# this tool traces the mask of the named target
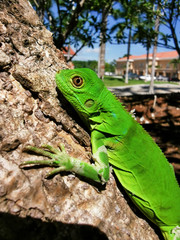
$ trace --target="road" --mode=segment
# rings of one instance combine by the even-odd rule
[[[144,95],[149,94],[149,85],[143,84],[141,85],[132,85],[124,86],[112,87],[108,87],[109,90],[113,93],[118,96],[122,96],[137,95]],[[154,86],[155,94],[162,94],[175,93],[180,92],[180,84],[177,85],[173,84],[155,84]]]

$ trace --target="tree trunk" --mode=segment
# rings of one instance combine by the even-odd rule
[[[103,8],[105,9],[102,9],[102,19],[101,24],[100,41],[99,53],[98,68],[98,77],[103,80],[104,79],[105,69],[105,55],[106,39],[106,33],[107,23],[107,19],[109,11],[110,5],[109,7],[109,3],[108,5]]]
[[[146,61],[145,72],[145,81],[147,81],[148,70],[149,66],[149,47],[147,47]]]
[[[45,5],[44,0],[34,0],[35,6],[36,4],[37,12],[38,16],[41,22],[43,23],[44,21],[45,9]]]
[[[29,4],[27,0],[0,0],[0,7],[0,71],[0,121],[1,125],[0,132],[0,239],[14,240],[23,239],[29,240],[52,239],[69,240],[98,239],[134,239],[158,240],[157,236],[145,220],[136,216],[130,207],[131,203],[126,201],[126,195],[121,193],[117,186],[112,174],[110,180],[104,188],[91,184],[84,179],[69,173],[55,176],[47,180],[45,176],[50,167],[44,168],[34,167],[23,169],[19,169],[19,164],[26,160],[33,160],[42,159],[42,157],[22,151],[26,145],[34,145],[39,146],[44,143],[56,146],[60,142],[64,144],[68,153],[75,157],[81,157],[89,162],[87,151],[90,151],[90,137],[73,119],[80,121],[72,108],[56,90],[54,78],[56,71],[67,67],[61,52],[53,46],[52,34],[46,30]]]
[[[129,66],[129,61],[130,53],[131,39],[131,26],[129,30],[128,42],[127,57],[126,68],[125,83],[128,84],[128,80]]]
[[[98,67],[98,77],[103,80],[104,79],[105,69],[105,50],[106,44],[105,42],[101,42],[99,50],[99,54]],[[101,36],[103,35],[101,34],[100,34]]]
[[[152,94],[154,94],[154,81],[155,71],[156,65],[155,67],[156,61],[156,57],[157,49],[157,45],[155,44],[153,48],[152,61],[152,65],[151,80],[149,89],[149,93]]]
[[[159,16],[156,17],[155,26],[155,32],[157,33],[157,37],[156,35],[153,48],[152,61],[152,65],[151,80],[149,89],[149,93],[151,94],[154,94],[154,84],[155,70],[156,66],[155,65],[156,61],[157,45],[158,36],[159,24]],[[157,11],[158,9],[160,7],[157,7]]]

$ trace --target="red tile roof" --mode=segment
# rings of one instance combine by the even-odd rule
[[[68,47],[64,47],[63,49],[62,47],[62,51],[64,55],[68,54]],[[70,55],[74,55],[75,53],[70,46]]]
[[[161,59],[170,58],[175,58],[179,57],[177,51],[171,51],[167,52],[163,52],[157,53],[157,58],[163,58]]]
[[[179,57],[177,51],[169,51],[167,52],[160,52],[156,54],[156,58],[159,59],[170,59],[177,58]],[[128,58],[133,61],[134,60],[146,59],[146,54],[142,54],[144,55],[134,56],[136,55],[132,55]],[[127,60],[127,57],[122,57],[124,58],[120,58],[116,61],[122,61],[122,62]],[[149,56],[149,58],[152,58],[152,53],[150,53]]]

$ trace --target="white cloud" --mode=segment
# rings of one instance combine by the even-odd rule
[[[83,50],[85,51],[83,52],[90,53],[99,53],[99,48],[88,48]]]
[[[99,50],[98,46],[97,48],[91,48],[85,47],[77,54],[78,55],[74,57],[73,60],[79,60],[83,61],[92,60],[98,60]]]

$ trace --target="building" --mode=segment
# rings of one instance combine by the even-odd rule
[[[170,79],[174,77],[180,79],[180,63],[176,64],[170,62],[174,59],[178,59],[179,57],[178,53],[175,51],[168,51],[170,52],[165,52],[157,53],[156,56],[156,60],[155,67],[156,65],[155,75],[158,76],[162,76],[167,77]],[[131,55],[129,59],[129,71],[133,73],[135,73],[139,75],[145,75],[146,63],[146,54],[137,56]],[[126,71],[126,67],[127,57],[122,57],[124,58],[119,58],[117,61],[116,70],[116,74],[119,75],[124,75]],[[152,58],[152,54],[149,54],[148,74],[151,74]]]

